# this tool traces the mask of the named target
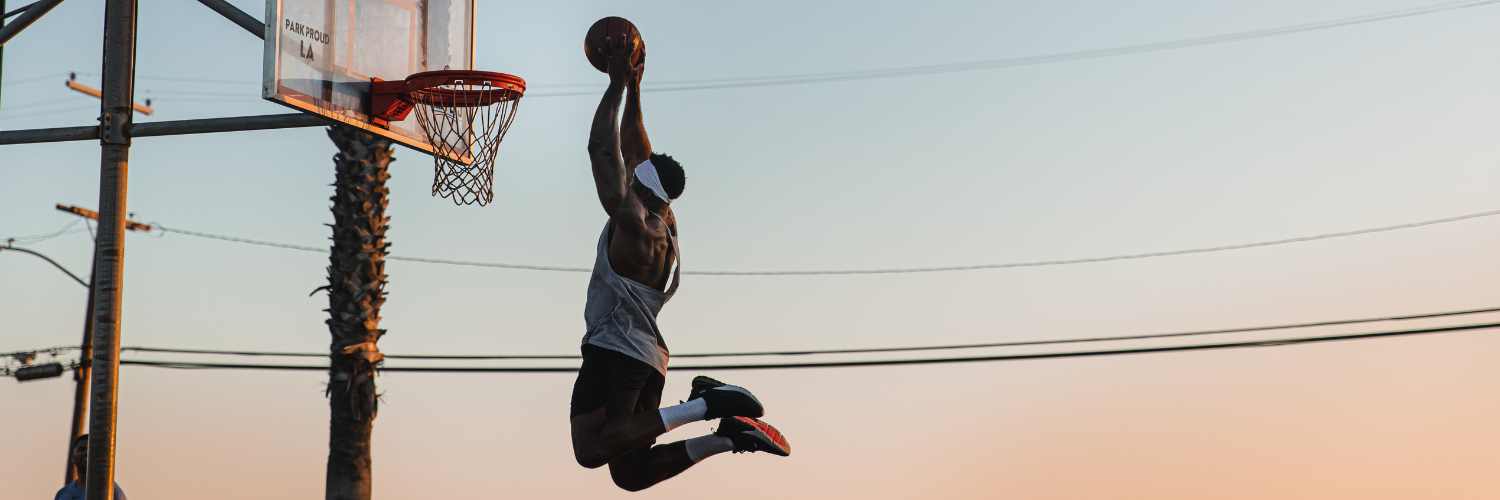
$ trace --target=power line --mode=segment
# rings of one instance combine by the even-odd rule
[[[329,253],[329,249],[286,244],[233,237],[185,230],[167,227],[158,223],[151,224],[163,232],[171,232],[204,238],[274,247],[279,248],[325,253]]]
[[[67,72],[63,72],[59,73],[55,73],[19,80],[11,81],[4,84],[4,86],[8,86],[24,84],[55,78],[66,76],[70,73]]]
[[[136,80],[168,81],[173,82],[199,83],[214,84],[247,85],[259,85],[264,82],[257,80],[241,80],[211,79],[191,78],[168,76],[136,76]],[[101,74],[96,72],[79,72],[76,74],[88,76],[101,76]]]
[[[394,260],[444,264],[531,270],[571,272],[590,272],[592,269],[582,268],[493,263],[474,262],[387,255],[386,260]],[[158,224],[153,225],[164,232],[170,232],[211,239],[288,249],[322,253],[328,253],[329,249],[233,237],[229,236],[198,232],[168,227]],[[691,274],[689,271],[683,274]]]
[[[662,92],[794,85],[865,80],[984,70],[1082,60],[1179,49],[1307,32],[1450,11],[1493,4],[1500,0],[1465,0],[1397,10],[1320,22],[1306,23],[1273,28],[1118,47],[1042,55],[947,64],[916,66],[871,70],[763,77],[664,82],[642,88],[642,92]],[[555,97],[589,95],[598,95],[598,90],[532,94],[527,97]]]
[[[1076,259],[937,267],[847,270],[767,271],[681,271],[685,275],[734,276],[793,276],[891,274],[922,273],[1050,266],[1129,260],[1254,248],[1412,228],[1496,215],[1500,215],[1500,210],[1440,219],[1351,231],[1253,243],[1159,252]],[[591,268],[529,265],[425,258],[388,255],[387,260],[406,261],[465,266],[582,273],[591,272]],[[328,253],[328,249],[255,240],[177,229],[154,224],[159,230],[212,239],[313,252]]]
[[[4,238],[12,244],[29,245],[74,232],[80,232],[84,230],[68,231],[73,227],[79,223],[80,219],[75,219],[57,231],[50,233]]]
[[[1077,259],[1014,263],[895,269],[792,271],[714,271],[682,272],[686,274],[733,276],[835,275],[920,273],[1049,266],[1128,260],[1234,250],[1294,243],[1404,229],[1489,216],[1498,215],[1500,210],[1442,219],[1352,231],[1253,243],[1171,251]]]
[[[1005,347],[1151,339],[1278,330],[1447,317],[1500,312],[1500,307],[1457,311],[1343,320],[1334,320],[1292,324],[1142,335],[1090,337],[1081,338],[905,347],[775,351],[728,352],[672,354],[671,358],[692,358],[811,355],[904,352]],[[327,357],[328,353],[314,353],[214,350],[141,347],[122,347],[122,351],[191,354],[287,357]],[[391,359],[458,360],[529,360],[552,359],[581,359],[576,355],[385,355]]]
[[[43,259],[75,280],[81,285],[88,287],[89,284],[72,272],[54,260],[40,253],[28,249],[16,247],[8,245],[0,245],[0,251],[16,251],[30,254]]]
[[[793,351],[771,351],[728,353],[711,353],[676,355],[671,357],[725,357],[793,355],[841,354],[946,350],[1060,344],[1150,339],[1250,332],[1328,326],[1457,316],[1500,312],[1500,307],[1471,310],[1424,314],[1348,320],[1338,320],[1282,325],[1158,334],[1094,337],[1051,340],[1044,340],[965,344],[886,348],[840,349]]]
[[[152,90],[148,89],[140,91],[141,94],[153,96],[160,95],[199,96],[241,97],[246,98],[261,99],[257,92],[244,93],[210,92],[187,90]]]
[[[1239,342],[1105,350],[967,357],[801,363],[704,365],[674,366],[668,370],[765,370],[811,368],[839,368],[963,363],[1115,356],[1123,355],[1283,346],[1459,332],[1500,327],[1500,323],[1479,324],[1422,329]],[[146,360],[121,360],[119,364],[182,369],[227,369],[324,371],[328,366],[302,365],[265,365],[179,362]],[[515,373],[538,372],[577,372],[577,367],[381,367],[382,372],[481,373],[488,372]]]
[[[762,351],[672,354],[673,358],[744,357],[757,356],[778,356],[928,351],[1076,343],[1149,339],[1276,330],[1448,317],[1500,312],[1500,307],[1343,320],[1329,320],[1303,323],[1157,334],[1091,337],[1045,340],[884,348],[842,349],[787,351]],[[186,349],[126,346],[121,351],[186,354],[291,357],[326,357],[327,353]],[[390,359],[455,360],[512,360],[581,359],[576,355],[385,355]],[[18,354],[45,352],[54,354],[76,350],[77,346],[59,346],[45,349],[0,353],[0,357]]]
[[[43,106],[67,102],[71,102],[85,100],[89,100],[89,97],[81,96],[69,96],[71,97],[47,101],[33,102],[0,108],[0,111],[10,111],[34,107]]]
[[[6,121],[13,121],[19,119],[36,117],[41,116],[49,116],[64,112],[87,110],[99,110],[98,105],[80,107],[50,110],[17,115],[7,115],[0,118]]]

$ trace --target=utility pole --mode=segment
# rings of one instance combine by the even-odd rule
[[[75,385],[74,404],[70,431],[69,448],[65,454],[65,484],[75,481],[78,477],[71,458],[72,454],[71,445],[75,439],[83,434],[87,423],[87,413],[91,371],[91,362],[93,347],[93,339],[95,296],[93,284],[93,275],[98,272],[98,262],[97,257],[98,247],[97,239],[94,247],[95,259],[91,268],[90,283],[86,308],[86,316],[81,345],[78,365],[74,370]]]
[[[70,438],[68,439],[69,448],[65,454],[65,483],[71,483],[77,479],[77,474],[71,459],[71,443],[84,433],[87,422],[87,415],[90,374],[90,367],[93,345],[93,313],[95,305],[93,284],[93,274],[98,272],[97,250],[98,244],[96,237],[94,249],[95,259],[91,268],[89,290],[86,306],[86,315],[80,351],[79,365],[74,369],[75,387],[74,403]],[[59,204],[55,207],[61,211],[72,213],[81,217],[97,221],[99,217],[98,213],[77,207]],[[128,220],[125,224],[128,230],[148,232],[152,231],[152,226]]]
[[[126,224],[128,165],[131,129],[136,48],[137,0],[105,0],[101,114],[98,132],[101,144],[100,212],[95,261],[96,269],[92,279],[95,302],[91,381],[90,435],[86,500],[113,500],[114,470],[123,276],[124,237]]]

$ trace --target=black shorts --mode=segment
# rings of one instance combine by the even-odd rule
[[[582,347],[583,362],[572,392],[570,417],[593,411],[604,406],[608,417],[612,418],[628,414],[659,409],[665,377],[650,365],[619,352],[585,343]]]

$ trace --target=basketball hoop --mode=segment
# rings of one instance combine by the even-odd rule
[[[435,164],[433,195],[452,199],[456,203],[485,205],[493,200],[493,168],[497,150],[513,120],[519,100],[524,93],[526,84],[522,78],[501,73],[466,70],[441,70],[414,74],[399,83],[376,80],[372,83],[372,123],[389,128],[389,122],[403,120],[415,108],[417,121],[431,145]]]

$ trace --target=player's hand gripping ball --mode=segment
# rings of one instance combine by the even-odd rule
[[[606,39],[617,40],[624,38],[629,40],[627,47],[635,47],[635,55],[630,62],[633,66],[641,63],[645,56],[644,43],[637,28],[628,20],[618,17],[607,17],[599,20],[591,26],[587,32],[585,40],[585,50],[586,56],[591,65],[601,72],[608,73],[608,54],[612,50]]]

